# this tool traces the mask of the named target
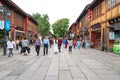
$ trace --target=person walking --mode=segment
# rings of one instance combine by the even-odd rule
[[[76,40],[74,38],[73,43],[74,49],[76,45]]]
[[[33,45],[33,41],[34,40],[30,39],[29,44],[32,45]]]
[[[65,47],[66,49],[68,45],[68,40],[66,38]]]
[[[78,39],[76,45],[78,50],[78,54],[80,54],[80,50],[81,44],[82,43],[80,39]]]
[[[72,53],[72,42],[73,44],[71,37],[68,41],[69,49],[69,53]]]
[[[23,51],[22,46],[22,37],[19,42],[19,45],[21,49],[20,52],[21,55],[22,53],[22,49]]]
[[[54,53],[57,54],[58,52],[58,41],[56,37],[55,37],[53,41],[54,43]]]
[[[47,37],[48,36],[46,36],[43,41],[44,48],[43,49],[44,53],[43,56],[48,55],[48,47],[49,41]]]
[[[60,37],[58,40],[58,47],[60,53],[61,51],[62,39]]]
[[[86,49],[85,48],[86,43],[84,39],[82,41],[82,48]]]
[[[52,37],[50,37],[49,40],[50,48],[51,48],[53,41],[52,42]]]
[[[19,48],[19,40],[18,39],[15,41],[16,45],[16,50],[20,49]]]
[[[41,42],[39,38],[37,38],[35,42],[35,49],[37,53],[37,56],[39,56],[40,46],[41,46]]]
[[[29,43],[27,39],[25,37],[23,41],[22,39],[22,52],[25,53],[23,54],[27,56],[27,54],[28,53],[30,53],[28,49],[28,45]],[[25,52],[27,51],[27,53]]]
[[[9,42],[8,40],[7,43],[7,48],[9,49],[9,53],[8,57],[10,57],[11,54],[13,57],[13,52],[12,51],[14,47],[15,49],[15,42],[10,38]]]

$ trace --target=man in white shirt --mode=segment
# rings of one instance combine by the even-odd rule
[[[15,49],[15,43],[16,42],[12,41],[11,37],[9,41],[7,41],[7,48],[9,49],[9,53],[8,57],[10,57],[11,54],[13,57],[13,52],[12,51],[14,47]]]
[[[44,55],[45,57],[45,53],[47,56],[48,52],[48,47],[49,41],[47,37],[47,35],[43,41],[44,48],[43,52],[44,51],[43,57]]]
[[[41,46],[41,42],[39,38],[37,38],[35,42],[35,49],[37,53],[37,56],[39,56],[40,46]]]

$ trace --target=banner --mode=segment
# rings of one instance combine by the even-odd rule
[[[0,29],[3,30],[4,28],[4,21],[2,19],[0,22]]]
[[[10,20],[6,20],[6,25],[5,30],[9,31],[10,29]]]

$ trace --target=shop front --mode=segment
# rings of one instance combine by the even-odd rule
[[[89,28],[85,27],[83,29],[83,38],[82,38],[85,42],[86,43],[86,47],[89,47],[90,45],[89,38],[89,34],[88,29]]]
[[[27,37],[29,41],[32,39],[33,39],[32,36],[32,31],[28,31],[28,37]]]
[[[92,30],[91,35],[91,43],[92,43],[94,48],[100,50],[101,48],[101,27],[99,23],[96,24],[92,26],[91,25]]]
[[[112,51],[116,53],[120,53],[120,15],[119,17],[109,20],[110,27],[109,28],[109,42],[113,42],[110,44],[112,47]]]
[[[13,32],[13,36],[12,36],[14,41],[18,39],[20,40],[21,39],[25,37],[25,32],[24,32],[22,27],[17,26],[15,30]]]
[[[25,35],[24,31],[15,30],[15,32],[13,33],[15,33],[14,37],[15,39],[13,40],[19,39],[19,40],[23,38],[24,38]]]

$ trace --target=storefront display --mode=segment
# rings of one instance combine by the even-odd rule
[[[113,52],[120,53],[120,29],[119,31],[115,31],[115,39],[113,47]]]
[[[100,44],[101,40],[101,33],[99,32],[97,32],[93,34],[94,36],[94,48],[96,48],[100,49],[101,43]]]

